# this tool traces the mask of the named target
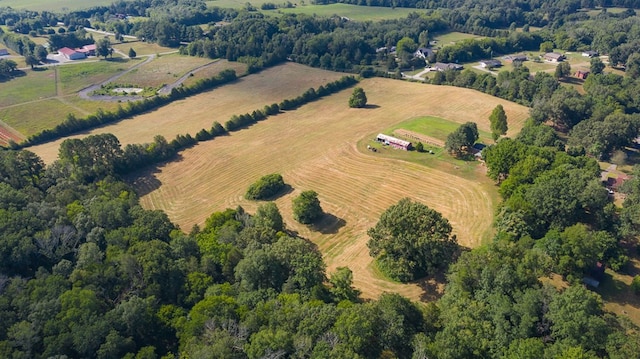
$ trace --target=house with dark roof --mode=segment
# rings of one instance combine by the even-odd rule
[[[442,72],[448,70],[453,70],[458,71],[463,69],[463,66],[458,64],[452,63],[443,63],[437,62],[431,67],[437,71],[438,71]]]
[[[583,57],[595,57],[599,56],[599,53],[597,51],[589,50],[587,51],[583,51],[582,54]]]
[[[523,54],[518,54],[514,55],[507,55],[501,58],[506,62],[508,63],[519,62],[523,62],[528,60],[527,56]]]
[[[491,68],[500,67],[502,66],[502,62],[498,60],[492,59],[488,59],[490,60],[481,60],[479,63],[481,67],[486,68]]]
[[[552,52],[548,53],[545,53],[543,56],[544,60],[551,62],[561,62],[567,58],[563,55],[558,53]]]

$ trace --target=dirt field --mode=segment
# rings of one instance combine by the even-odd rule
[[[249,128],[199,145],[182,153],[182,158],[142,176],[136,183],[145,207],[161,209],[167,212],[171,219],[187,231],[196,223],[201,224],[213,212],[241,205],[251,213],[255,211],[257,203],[244,200],[243,195],[249,185],[264,174],[279,172],[294,190],[276,200],[288,226],[318,244],[327,262],[329,273],[339,266],[349,266],[354,272],[355,285],[363,291],[365,297],[375,297],[385,291],[394,291],[415,299],[429,297],[421,284],[402,285],[385,280],[377,272],[368,253],[366,230],[374,225],[382,211],[407,195],[439,211],[450,220],[461,244],[472,248],[490,237],[493,209],[497,200],[495,188],[481,172],[473,181],[450,174],[457,169],[452,165],[441,170],[382,157],[379,153],[357,151],[356,144],[359,140],[393,124],[415,116],[432,115],[461,122],[477,121],[480,128],[488,128],[488,115],[498,103],[504,104],[513,131],[517,131],[527,116],[527,108],[465,89],[428,86],[385,79],[368,79],[361,83],[373,107],[365,109],[349,109],[347,105],[351,90],[346,90],[330,97],[304,106],[298,110],[276,116]],[[291,199],[307,188],[317,191],[323,208],[328,215],[316,229],[296,224],[291,215]],[[447,99],[464,98],[458,103]]]
[[[233,115],[246,113],[284,99],[297,97],[310,87],[316,87],[340,78],[342,74],[312,68],[292,63],[287,63],[238,80],[233,83],[171,104],[137,117],[133,120],[126,120],[72,137],[77,138],[98,133],[112,133],[117,136],[122,144],[152,142],[155,135],[163,135],[170,141],[178,134],[189,133],[193,135],[203,128],[209,129],[215,120],[223,124]],[[28,148],[40,156],[47,163],[53,162],[57,157],[59,145],[64,139]]]

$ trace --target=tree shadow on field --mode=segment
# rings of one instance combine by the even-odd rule
[[[436,274],[423,278],[415,282],[423,291],[423,292],[420,296],[421,301],[433,302],[441,298],[444,293],[445,286],[446,282],[446,274],[442,271],[438,271]]]
[[[371,104],[367,104],[363,107],[366,109],[376,109],[381,107],[379,105]]]
[[[334,215],[329,213],[323,213],[323,215],[314,223],[309,227],[313,230],[319,232],[323,234],[334,234],[338,233],[339,229],[345,226],[347,221]]]
[[[163,183],[158,179],[156,175],[164,165],[173,162],[181,161],[184,158],[179,154],[177,154],[168,161],[148,166],[133,172],[125,176],[125,181],[132,186],[137,195],[141,197],[150,193],[158,189]]]
[[[285,183],[285,184],[281,190],[275,194],[269,197],[260,200],[263,201],[267,201],[265,202],[273,201],[279,198],[289,194],[293,192],[294,188],[290,185]]]

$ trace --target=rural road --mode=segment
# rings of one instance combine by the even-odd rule
[[[144,61],[135,65],[127,70],[113,76],[102,82],[97,84],[91,85],[79,91],[78,94],[81,98],[89,100],[110,101],[134,100],[138,100],[143,97],[137,96],[115,96],[95,95],[91,95],[91,93],[97,90],[103,85],[116,80],[131,71],[155,59],[156,55],[149,55]]]
[[[219,61],[219,59],[218,59],[197,67],[193,69],[178,79],[178,80],[171,84],[163,86],[159,91],[158,89],[158,94],[169,94],[173,88],[174,88],[181,85],[186,79],[195,73]]]
[[[419,73],[411,76],[405,75],[406,74],[402,73],[403,78],[407,78],[416,80],[423,81],[425,80],[422,76],[427,73],[431,71],[431,69],[429,68],[425,68]]]

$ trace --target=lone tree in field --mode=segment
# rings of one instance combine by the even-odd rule
[[[299,222],[303,224],[311,224],[321,216],[323,212],[316,192],[311,190],[302,192],[297,198],[293,199],[293,211],[294,219]]]
[[[128,57],[131,58],[136,58],[137,54],[133,48],[130,48],[128,52]]]
[[[366,95],[364,91],[361,87],[356,87],[353,92],[349,100],[349,106],[352,108],[361,108],[365,107],[367,103],[367,99]]]
[[[450,153],[454,154],[455,156],[459,156],[466,152],[478,139],[479,135],[476,123],[472,122],[467,122],[461,126],[448,136],[445,145],[445,149]]]
[[[507,117],[505,112],[503,106],[499,104],[494,109],[489,119],[490,121],[490,127],[492,132],[492,136],[495,142],[501,135],[505,135],[508,129],[507,121]]]
[[[264,176],[250,186],[245,194],[245,198],[251,200],[262,200],[274,196],[284,188],[285,184],[281,175],[276,173],[277,174],[271,174]]]
[[[366,233],[371,237],[367,244],[370,251],[370,255],[376,259],[378,266],[385,274],[394,279],[402,282],[406,282],[424,277],[433,274],[436,270],[445,269],[452,260],[457,248],[457,241],[455,236],[451,236],[452,228],[448,220],[438,212],[418,202],[412,202],[409,198],[404,198],[383,212],[378,223]]]

